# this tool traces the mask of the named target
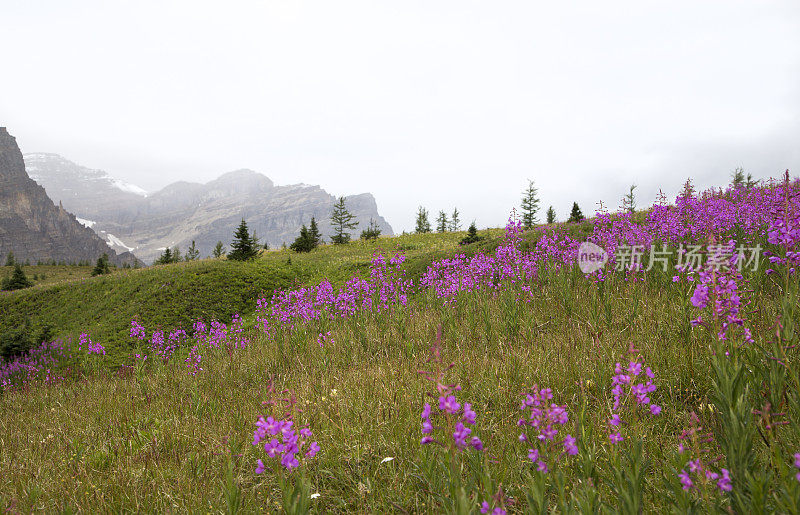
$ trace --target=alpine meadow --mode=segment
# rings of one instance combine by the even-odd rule
[[[800,0],[545,1],[195,0],[0,0],[0,44],[5,81],[0,79],[0,514],[165,514],[730,515],[800,514]]]
[[[205,259],[47,283],[1,295],[3,329],[13,327],[13,305],[46,315],[28,322],[32,331],[49,319],[58,323],[48,330],[57,336],[0,365],[0,506],[11,512],[411,512],[488,513],[797,512],[800,507],[800,315],[797,267],[800,263],[800,182],[786,173],[781,179],[695,193],[689,182],[677,198],[640,210],[601,211],[583,221],[525,227],[514,212],[504,230],[479,231],[478,242],[460,244],[467,233],[449,231],[364,239],[302,251],[263,251],[251,261]],[[583,274],[581,246],[587,240],[605,251],[606,266]],[[167,284],[179,285],[180,296],[164,297]],[[141,294],[148,302],[125,302]],[[146,306],[133,313],[126,305]]]

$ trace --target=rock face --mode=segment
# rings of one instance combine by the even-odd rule
[[[336,198],[317,186],[300,185],[278,186],[265,176],[251,170],[240,170],[227,173],[207,184],[176,182],[153,194],[147,194],[134,186],[117,181],[104,172],[81,167],[55,154],[26,154],[25,159],[32,176],[46,189],[49,196],[75,214],[116,249],[132,251],[137,257],[149,263],[155,260],[165,248],[178,246],[183,253],[194,240],[202,258],[210,254],[218,240],[228,247],[235,231],[243,217],[262,243],[267,242],[272,248],[295,240],[302,224],[308,224],[314,215],[326,240],[332,235],[329,219]],[[346,197],[346,205],[360,225],[351,233],[354,240],[373,218],[384,234],[392,234],[391,226],[378,213],[374,197],[368,193]]]
[[[93,262],[104,253],[108,254],[111,262],[119,266],[125,263],[134,264],[137,259],[130,253],[118,254],[91,230],[79,223],[76,217],[60,206],[56,206],[41,187],[27,175],[23,158],[15,139],[10,135],[5,127],[0,127],[0,254],[4,259],[8,252],[13,252],[16,260],[33,262],[51,260],[72,262],[85,261]]]

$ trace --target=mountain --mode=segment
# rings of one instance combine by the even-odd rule
[[[108,254],[111,262],[119,266],[125,263],[134,264],[137,260],[131,253],[118,254],[91,230],[79,223],[75,216],[60,206],[56,206],[46,193],[44,189],[27,175],[22,155],[14,137],[10,135],[5,127],[0,127],[0,256],[5,257],[8,252],[13,252],[16,260],[33,262],[51,260],[72,262],[85,261],[93,262],[104,253]]]
[[[52,199],[61,203],[101,236],[115,249],[131,251],[147,263],[155,260],[165,248],[177,246],[184,252],[194,239],[201,256],[209,256],[218,240],[229,246],[236,228],[243,217],[261,240],[273,247],[294,241],[302,224],[308,224],[313,215],[316,219],[326,240],[332,235],[329,219],[336,198],[319,187],[301,184],[284,186],[276,185],[265,175],[246,169],[229,172],[205,184],[184,181],[173,183],[150,195],[137,187],[115,179],[105,172],[82,167],[56,154],[25,154],[25,160],[33,178],[46,189]],[[391,226],[379,214],[374,197],[368,193],[346,197],[347,207],[360,224],[353,234],[355,239],[373,218],[385,234],[392,234]]]

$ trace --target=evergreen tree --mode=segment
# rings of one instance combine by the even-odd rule
[[[102,257],[99,257],[93,270],[92,271],[91,275],[94,276],[108,274],[111,272],[109,266],[108,260],[109,260],[107,253],[103,253]]]
[[[245,220],[243,218],[234,235],[234,239],[231,244],[231,250],[227,255],[229,260],[245,261],[254,259],[258,253],[258,242],[254,235],[251,237]]]
[[[746,178],[745,185],[748,189],[752,188],[753,187],[757,184],[757,182],[753,177],[751,173],[748,173]]]
[[[376,239],[381,235],[381,230],[377,223],[371,218],[367,229],[363,230],[360,236],[361,240],[371,240]]]
[[[9,252],[6,259],[5,266],[14,266],[16,263],[15,258],[13,252],[9,251]]]
[[[525,229],[531,229],[537,222],[537,217],[536,215],[539,209],[538,191],[532,180],[530,180],[527,188],[523,193],[521,205],[522,211],[522,224]]]
[[[446,232],[448,228],[448,222],[446,213],[444,211],[440,211],[437,217],[437,232],[442,233]]]
[[[0,289],[8,291],[11,290],[15,290],[27,288],[33,286],[33,283],[28,279],[19,263],[15,263],[13,272],[11,276],[4,279],[0,285]]]
[[[187,261],[193,261],[198,259],[199,255],[199,251],[196,249],[195,240],[192,240],[192,241],[191,245],[187,251],[184,259]]]
[[[311,238],[308,230],[305,225],[302,225],[300,232],[300,234],[294,242],[290,245],[290,249],[296,252],[310,252],[314,247],[313,242]]]
[[[359,222],[353,222],[355,216],[348,211],[345,204],[345,197],[341,196],[334,206],[330,219],[335,234],[330,238],[333,244],[344,244],[350,241],[350,234],[348,231],[356,228]]]
[[[636,207],[635,195],[634,191],[637,186],[634,184],[630,186],[629,193],[623,196],[622,201],[622,210],[629,211],[627,212],[632,213],[635,211]]]
[[[745,185],[745,175],[743,167],[737,167],[731,175],[732,186],[735,188],[737,187],[741,187]]]
[[[310,224],[308,231],[308,235],[310,240],[313,244],[313,248],[317,247],[323,243],[322,236],[319,230],[314,216],[312,216]]]
[[[548,224],[552,224],[556,222],[556,213],[552,205],[548,208],[546,215],[546,223]]]
[[[467,232],[467,236],[463,238],[460,242],[461,245],[464,245],[474,243],[483,240],[483,237],[478,236],[477,229],[475,221],[473,221],[469,227]]]
[[[687,178],[685,182],[682,190],[679,197],[684,198],[690,198],[694,197],[695,189],[691,181],[691,178]]]
[[[572,208],[568,222],[579,222],[585,219],[584,217],[579,206],[578,206],[577,202],[574,202]]]
[[[172,252],[172,258],[171,263],[176,263],[181,261],[182,257],[178,246],[175,246]]]
[[[156,265],[164,264],[168,264],[173,262],[173,256],[172,251],[168,246],[154,263]]]
[[[225,253],[225,248],[222,242],[218,241],[215,246],[213,250],[213,257],[216,258],[221,258]]]
[[[455,231],[460,231],[460,225],[459,212],[457,208],[454,208],[454,210],[451,216],[450,225],[450,231],[456,232]]]
[[[428,217],[428,211],[423,206],[419,206],[417,215],[415,233],[431,233],[431,226]]]

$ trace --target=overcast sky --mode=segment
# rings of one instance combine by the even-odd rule
[[[502,225],[530,178],[538,185],[544,209],[552,203],[563,220],[575,199],[589,215],[600,199],[615,208],[630,182],[639,184],[639,204],[651,203],[660,188],[672,198],[690,175],[700,187],[724,184],[737,165],[760,178],[800,171],[800,4],[799,0],[585,1],[348,1],[72,1],[0,0],[0,44],[3,48],[0,87],[0,125],[7,126],[25,152],[54,152],[83,165],[100,169],[152,191],[178,179],[205,182],[231,169],[252,168],[281,184],[316,183],[335,195],[370,192],[395,231],[412,230],[418,204],[432,212],[457,206],[466,222],[475,219],[480,227]]]

